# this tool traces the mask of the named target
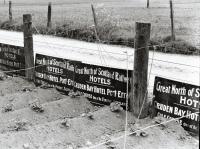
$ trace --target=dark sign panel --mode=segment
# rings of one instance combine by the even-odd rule
[[[185,130],[191,131],[191,132],[195,133],[199,133],[199,108],[200,90],[200,86],[197,86],[184,83],[166,79],[158,77],[155,78],[154,89],[154,97],[155,95],[154,101],[154,105],[158,112],[158,114],[163,116],[167,118],[172,118],[185,117],[181,119],[177,122],[181,123]]]
[[[119,101],[124,107],[127,95],[126,90],[127,92],[127,72],[126,70],[104,67],[95,65],[85,64],[80,62],[64,59],[37,54],[35,64],[36,62],[36,83],[40,84],[47,83],[51,86],[57,88],[62,91],[69,91],[69,89],[82,92],[90,101],[100,105],[103,104],[109,104],[114,101]],[[129,76],[131,76],[131,71],[129,71]],[[129,84],[130,89],[130,83]]]
[[[95,102],[101,104],[109,104],[114,101],[120,102],[124,107],[125,105],[127,94],[127,71],[125,70],[106,67],[100,66],[81,63],[76,64],[75,73],[75,88],[80,91],[84,92],[87,97],[93,102]],[[129,71],[129,76],[131,76],[131,71]],[[129,90],[130,88],[130,83],[129,84]],[[130,78],[129,81],[130,82]]]
[[[5,71],[13,71],[13,72],[8,74],[14,74],[23,75],[24,77],[25,73],[24,71],[14,71],[12,70],[18,70],[23,69],[25,68],[25,64],[24,49],[23,47],[14,46],[5,44],[1,44],[0,42],[0,69],[4,70]]]
[[[35,67],[36,65],[35,72],[35,82],[38,84],[44,84],[44,83],[52,87],[55,87],[60,90],[68,92],[70,90],[68,89],[73,89],[73,85],[75,77],[75,63],[79,63],[78,62],[66,60],[67,59],[56,58],[54,57],[37,54],[36,53]]]

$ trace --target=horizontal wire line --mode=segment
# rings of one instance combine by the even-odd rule
[[[158,59],[153,59],[156,61],[164,62],[165,63],[169,63],[177,65],[188,66],[189,67],[200,68],[199,66],[197,66],[186,64],[180,63],[169,61],[162,60]],[[151,59],[153,58],[148,58]]]
[[[171,79],[176,80],[187,83],[191,84],[195,84],[195,82],[193,82],[186,80],[173,77],[162,75],[154,73],[151,73],[151,75],[159,76]]]
[[[3,71],[0,71],[0,72],[7,73],[18,72],[27,70],[34,69],[36,68],[46,66],[44,65],[40,65],[32,67],[29,68],[21,69],[6,71],[1,70]],[[159,74],[151,73],[150,75],[160,76],[163,77],[172,79],[185,82],[187,83],[194,84],[194,82],[189,82],[191,81],[181,79],[168,76],[161,75]],[[149,86],[152,87],[154,86]],[[134,71],[133,69],[132,71]]]
[[[40,67],[44,66],[46,65],[39,65],[37,66],[32,67],[21,69],[19,69],[6,71],[1,70],[3,71],[0,70],[0,72],[7,73],[17,72],[22,71],[28,70]]]
[[[196,66],[187,64],[180,63],[169,61],[157,59],[153,59],[156,61],[158,61],[168,63],[179,65],[191,67],[198,68],[200,68],[200,66]],[[78,51],[76,50],[81,49],[91,51],[95,51],[99,52],[99,50],[92,49],[86,48],[76,47],[72,46],[68,46],[66,47],[74,48],[76,48],[72,50],[74,51]],[[44,45],[48,45],[49,47],[53,47],[59,49],[65,49],[63,48],[58,48],[55,46],[49,46],[49,43],[47,42],[34,41],[38,43],[42,43]],[[124,55],[125,57],[125,54],[123,53],[109,52],[104,50],[101,52],[106,53],[107,53],[119,55]],[[151,45],[147,47],[157,47],[166,45],[167,44],[162,44],[160,45]],[[54,44],[54,45],[61,46],[63,45],[58,44]],[[146,48],[144,47],[140,47],[142,48],[138,48],[138,50],[141,49]],[[127,56],[129,56],[129,57],[133,56],[133,54]],[[13,41],[17,41],[19,40],[15,40],[11,39]],[[88,54],[89,53],[84,52],[84,53]],[[8,39],[3,38],[6,40]],[[149,59],[151,59],[150,57]]]
[[[33,6],[35,5],[38,6],[46,6],[49,4],[47,3],[12,3],[12,5],[17,6],[31,6],[29,5]],[[83,3],[84,2],[80,3],[78,2],[76,3],[52,3],[52,5],[78,5],[85,4],[85,5],[87,4],[91,4],[91,2],[87,2]],[[200,2],[196,2],[184,3],[177,3],[173,2],[173,4],[179,4],[183,5],[190,4],[200,4]],[[108,1],[103,1],[103,3],[119,3],[119,4],[123,2]],[[155,3],[151,3],[154,4],[167,5],[170,3],[159,3],[153,2]],[[7,2],[5,5],[3,3],[0,3],[4,5],[1,5],[4,6],[9,4]],[[143,5],[138,5],[138,7],[140,7]],[[133,6],[136,7],[136,5]],[[145,2],[144,4],[146,4]]]
[[[194,112],[192,113],[191,113],[187,115],[181,117],[175,118],[173,118],[167,121],[162,122],[158,124],[148,126],[137,130],[133,132],[127,134],[127,136],[129,136],[135,134],[137,132],[143,131],[154,127],[161,126],[161,125],[169,123],[173,121],[179,120],[183,118],[187,117],[193,114],[199,114],[199,112]],[[118,140],[124,138],[124,135],[121,136],[116,138],[114,138],[112,139],[98,144],[96,145],[84,148],[85,149],[93,149],[97,147],[101,146],[109,142],[113,142]]]

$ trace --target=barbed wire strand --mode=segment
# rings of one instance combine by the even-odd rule
[[[128,103],[129,99],[128,96],[129,98],[128,94],[129,96],[129,70],[128,55],[128,51],[126,51],[127,57],[127,73],[126,71],[127,75],[127,84],[126,82],[127,87],[126,85],[127,90],[126,95],[127,93],[126,98],[126,111],[124,112],[126,112],[125,116],[126,114],[125,121],[125,125],[124,140],[124,149],[126,149],[126,144],[127,140],[126,136],[127,136],[128,120],[128,107],[129,101]]]
[[[195,84],[195,82],[193,82],[183,79],[172,77],[164,75],[157,74],[153,73],[149,74],[152,75],[159,76],[171,79],[176,80],[187,83],[191,84]],[[6,73],[10,73],[19,71],[23,71],[28,69],[32,69],[36,67],[39,67],[37,66],[36,66],[32,68],[22,69],[7,71],[0,71]],[[62,58],[60,59],[64,60],[66,59]],[[58,54],[56,50],[55,52]],[[45,65],[41,65],[41,67],[43,66]],[[109,67],[108,65],[107,67]],[[134,71],[133,69],[132,71]]]
[[[21,71],[25,70],[32,69],[43,66],[45,65],[38,65],[40,66],[36,66],[24,69],[21,69],[9,71],[2,71],[6,73]],[[124,149],[125,149],[126,143],[126,139],[127,133],[126,135],[127,127],[127,114],[126,112],[126,117],[125,130],[125,134],[124,139],[125,137],[124,144]],[[151,72],[153,62],[154,58],[155,48],[154,49],[152,60],[150,71],[148,82],[149,83]],[[139,120],[141,113],[142,109],[143,111],[144,102],[145,104],[145,100],[144,98],[143,102],[139,115],[136,121],[136,123],[138,119]],[[128,103],[126,100],[126,109],[127,107],[127,103]],[[146,99],[146,94],[148,93],[145,93],[145,97]],[[127,56],[127,62],[128,60],[128,55]],[[128,71],[127,73],[128,76]],[[128,52],[126,53],[128,54]],[[101,52],[100,54],[102,54]],[[128,68],[126,69],[128,70]],[[127,89],[128,91],[128,88]]]
[[[156,61],[158,61],[168,63],[179,65],[191,67],[198,68],[200,68],[200,65],[199,67],[197,66],[186,64],[175,62],[163,60],[157,59],[153,59]],[[75,51],[79,49],[83,49],[93,51],[98,51],[99,53],[99,50],[92,49],[82,48],[69,46],[67,47],[76,48],[78,49],[75,49],[72,51],[76,50]],[[103,52],[109,54],[109,53],[112,54],[125,55],[123,53],[109,52],[104,50]],[[147,46],[149,47],[153,47],[154,48],[159,46],[161,45],[153,45],[151,46]],[[54,47],[58,49],[62,49],[63,48],[58,48],[54,46],[50,46],[53,47]],[[131,57],[135,54],[131,54],[131,55],[128,56]],[[47,45],[50,47],[48,43],[44,44]],[[84,53],[88,54],[89,53],[84,52]],[[163,47],[165,44],[162,44]],[[144,48],[142,47],[143,48],[138,48],[140,49]],[[110,54],[109,56],[111,56]],[[150,57],[149,59],[151,59]]]
[[[154,50],[151,64],[148,78],[146,91],[144,97],[144,99],[143,99],[141,108],[139,112],[139,114],[137,118],[136,123],[138,122],[142,113],[143,108],[147,97],[148,89],[151,75],[153,63],[155,51],[155,48]]]
[[[139,114],[137,118],[135,123],[137,124],[139,120],[142,113],[143,108],[146,100],[148,89],[150,80],[151,72],[153,64],[154,55],[155,51],[155,47],[154,49],[152,59],[150,70],[148,78],[147,87],[145,92],[144,99],[143,99],[141,108],[139,112]],[[128,125],[127,122],[128,121],[127,118],[127,108],[126,110],[126,117],[125,130],[124,145],[124,149],[126,149],[126,133]],[[127,57],[127,62],[128,60],[128,55]],[[128,61],[127,64],[128,66]],[[127,97],[128,99],[128,94]],[[128,75],[128,72],[127,73]]]
[[[179,65],[188,66],[189,67],[200,68],[200,65],[199,67],[197,66],[186,64],[175,62],[168,61],[164,60],[154,59],[155,61],[159,61],[163,62],[168,63]],[[98,51],[99,53],[99,50],[84,48],[70,46],[67,47],[76,48],[72,51],[76,50],[81,49],[92,51]],[[125,55],[123,53],[109,52],[104,50],[103,52],[107,53],[121,55]],[[147,47],[153,47],[164,46],[167,44],[162,44],[160,45],[151,45]],[[41,43],[45,43],[45,45],[49,45],[49,43],[36,41],[36,42]],[[63,48],[59,48],[55,46],[52,46],[50,47],[54,47],[58,49],[62,49]],[[128,56],[131,57],[135,54],[131,54],[131,55]],[[17,40],[12,40],[15,41],[19,41]],[[141,49],[144,48],[143,46]],[[60,44],[59,46],[61,46]],[[85,51],[84,53],[86,53]]]
[[[191,113],[187,115],[176,118],[173,118],[167,121],[161,122],[161,123],[148,126],[134,131],[127,134],[127,136],[129,136],[135,134],[136,132],[140,132],[145,130],[159,126],[161,126],[168,123],[179,120],[183,118],[188,117],[193,114],[199,114],[199,112],[195,112]],[[84,148],[85,149],[94,149],[105,144],[109,142],[113,142],[123,138],[125,136],[123,135],[118,137],[117,137],[107,141],[100,143],[96,145]]]
[[[33,28],[36,30],[37,34],[41,34],[40,33],[35,24],[32,22]]]
[[[48,3],[13,3],[14,6],[48,6]],[[88,4],[89,6],[90,2],[82,3],[84,2],[80,3],[81,2],[73,3],[66,2],[64,3],[53,3],[51,4],[56,6],[63,5],[81,5],[86,4],[84,5]],[[187,3],[183,2],[182,3],[174,2],[173,4],[187,5],[190,4],[200,4],[200,2],[191,2]],[[104,3],[119,3],[121,2],[109,1],[104,1]],[[168,5],[168,3],[160,3],[154,2],[153,4]],[[2,6],[6,6],[9,4],[7,3],[4,5],[3,3],[0,3],[1,4],[3,4]],[[142,5],[137,5],[137,7],[142,7]],[[134,7],[136,7],[135,4]]]
[[[159,76],[171,79],[176,80],[187,83],[194,84],[196,83],[194,82],[193,82],[183,79],[172,77],[164,75],[157,74],[153,73],[149,74],[152,75]],[[36,68],[40,66],[38,66],[33,67],[24,69],[20,69],[8,71],[0,71],[6,73],[10,73],[19,71],[23,71],[29,69],[34,69],[36,67]],[[66,59],[62,58],[60,59],[64,60]],[[56,50],[55,52],[58,54]],[[45,65],[41,65],[41,67],[43,66]],[[108,65],[107,67],[109,67]],[[133,69],[132,71],[134,71]]]
[[[191,84],[195,84],[195,82],[191,82],[187,80],[176,78],[168,76],[157,74],[151,73],[150,75],[160,76],[163,77],[171,79],[176,80],[183,82],[190,83]],[[9,73],[23,71],[30,69],[33,69],[39,67],[46,66],[44,65],[39,65],[37,66],[24,69],[19,69],[7,71],[1,70],[1,72],[5,73]],[[60,58],[64,60],[66,59],[62,58]],[[153,86],[150,87],[153,88]],[[134,71],[133,69],[132,71]]]
[[[199,87],[200,85],[200,57],[199,58]],[[200,49],[198,53],[199,53],[200,56],[200,51]]]
[[[162,77],[171,79],[176,80],[187,83],[191,84],[195,84],[195,82],[190,81],[183,79],[181,79],[169,76],[157,74],[155,73],[151,73],[151,75],[153,75]]]
[[[33,69],[44,66],[46,65],[39,65],[37,66],[32,67],[21,69],[12,70],[8,71],[3,71],[3,70],[0,72],[6,73],[10,73],[22,71]]]

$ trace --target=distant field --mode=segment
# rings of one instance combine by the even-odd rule
[[[152,26],[151,38],[161,38],[170,35],[170,12],[169,7],[168,0],[150,0],[150,9],[145,8],[146,4],[146,0],[93,0],[97,15],[99,24],[99,26],[103,26],[109,23],[115,27],[115,31],[111,33],[119,37],[123,38],[127,38],[134,37],[134,26],[135,22],[150,22]],[[51,0],[53,5],[53,9],[52,20],[53,28],[66,24],[73,28],[89,27],[93,25],[93,21],[90,4],[91,4],[91,0]],[[199,12],[200,8],[199,0],[175,0],[174,8],[175,20],[175,24],[176,34],[178,38],[181,38],[197,46],[200,40],[200,16]],[[16,24],[22,24],[22,15],[26,13],[32,14],[33,18],[33,25],[37,28],[45,27],[47,18],[47,5],[50,0],[33,0],[35,1],[27,0],[13,0],[13,17]],[[0,7],[0,23],[4,22],[8,20],[8,5],[3,5],[3,0],[1,0]]]

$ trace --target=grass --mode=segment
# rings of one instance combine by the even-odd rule
[[[196,37],[196,33],[200,34],[199,25],[200,15],[197,14],[199,9],[181,8],[177,7],[174,11],[175,17],[175,27],[176,35],[178,40],[174,42],[166,41],[165,37],[169,37],[170,33],[170,28],[169,7],[155,7],[148,9],[141,7],[134,7],[134,1],[132,6],[128,3],[122,3],[118,0],[116,1],[110,0],[110,3],[98,4],[94,4],[97,15],[98,27],[98,32],[99,38],[109,44],[118,44],[133,47],[135,32],[134,30],[135,22],[150,22],[152,26],[151,29],[151,45],[156,44],[160,45],[158,50],[164,52],[188,54],[198,54],[198,49],[194,47],[198,44],[200,37],[194,38],[194,34]],[[52,6],[52,28],[50,29],[46,28],[47,12],[47,0],[37,1],[30,1],[18,0],[13,6],[13,22],[9,22],[7,13],[8,5],[0,5],[0,28],[5,29],[18,31],[22,31],[22,15],[26,13],[32,14],[33,20],[33,29],[34,33],[44,34],[70,38],[91,42],[95,42],[96,40],[94,32],[94,26],[90,4],[90,0],[76,0],[72,2],[76,4],[67,4],[59,5],[58,3],[65,2],[66,3],[73,3],[68,0],[61,1],[61,0],[56,1],[54,0],[51,2],[56,4]],[[162,44],[168,45],[163,48]],[[101,0],[101,2],[105,2],[107,0]],[[23,2],[25,5],[21,6]]]

